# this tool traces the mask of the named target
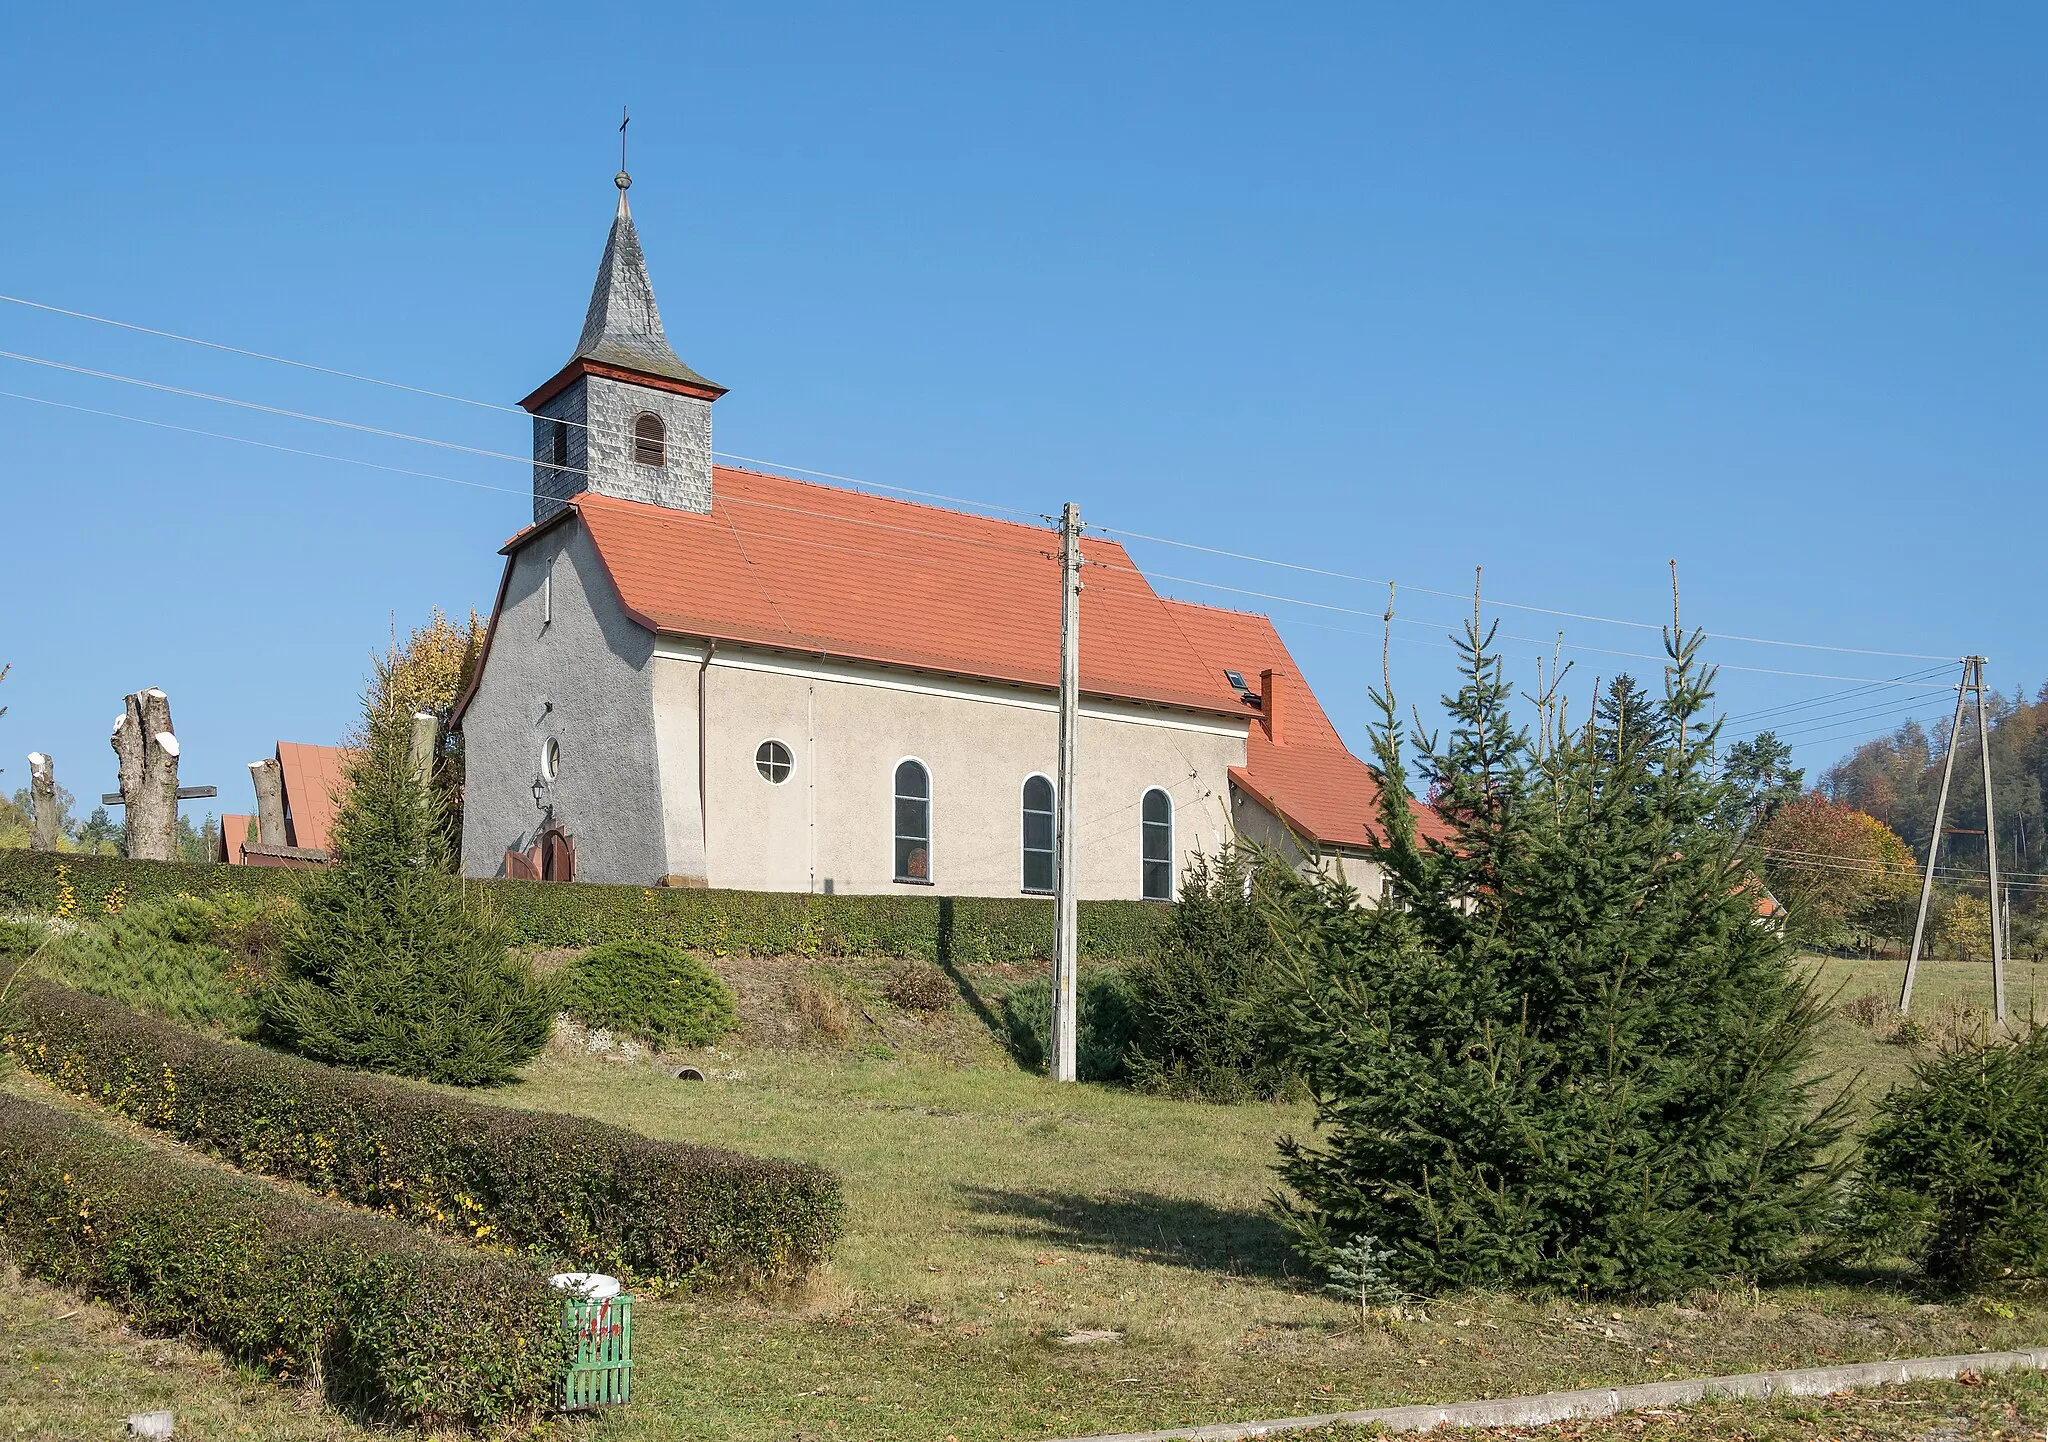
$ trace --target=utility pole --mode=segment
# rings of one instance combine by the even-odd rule
[[[1984,657],[1974,657],[1974,677],[1973,686],[1984,795],[1985,827],[1989,877],[1988,898],[1990,909],[1994,1004],[1994,1020],[2001,1025],[2006,1019],[2005,971],[2006,951],[2006,931],[2000,903],[2001,895],[1990,751],[1990,735],[1983,690]]]
[[[1939,850],[1945,833],[1945,820],[1966,699],[1974,696],[1986,814],[1985,832],[1989,862],[1989,896],[1993,966],[1994,1014],[1999,1023],[2005,1020],[2005,928],[2001,908],[1988,726],[1983,695],[1983,656],[1964,657],[1932,832],[1915,930],[1899,1001],[1900,1014],[1908,1012],[1923,947]]]
[[[1964,658],[1957,690],[1957,700],[1945,755],[1943,776],[1937,802],[1914,934],[1899,1000],[1899,1011],[1902,1016],[1908,1012],[1923,944],[1936,866],[1942,837],[1967,689],[1972,669],[1972,658]]]
[[[1055,803],[1056,828],[1055,925],[1051,1074],[1056,1081],[1071,1082],[1077,1079],[1077,1005],[1078,951],[1076,793],[1079,705],[1079,614],[1082,524],[1077,505],[1066,503],[1061,516],[1061,667],[1058,744],[1058,779]]]

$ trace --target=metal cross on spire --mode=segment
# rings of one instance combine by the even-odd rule
[[[627,154],[627,127],[630,122],[630,116],[626,107],[622,105],[622,120],[619,129],[621,144],[621,159],[619,172],[614,181],[622,193],[630,186],[631,180],[626,166]]]

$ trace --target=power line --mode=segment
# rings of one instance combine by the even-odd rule
[[[436,480],[470,488],[524,497],[531,493],[450,476],[394,466],[358,458],[302,449],[241,436],[179,425],[0,389],[1,397],[215,439],[301,456],[360,466],[396,474]]]
[[[114,381],[160,392],[198,399],[276,416],[331,426],[386,438],[422,444],[442,449],[520,464],[538,466],[568,474],[585,474],[581,468],[549,465],[531,457],[507,454],[417,435],[286,409],[75,365],[41,357],[0,350],[0,357],[100,379]]]
[[[1846,723],[1867,722],[1882,714],[1896,714],[1899,697],[1852,709],[1797,718],[1789,725],[1779,725],[1745,729],[1736,734],[1744,736],[1755,736],[1768,733],[1781,737],[1790,737],[1839,727]]]
[[[202,392],[14,352],[0,351],[0,357],[275,415],[527,465],[543,466],[566,474],[585,474],[582,468],[550,465],[535,459]],[[305,362],[11,296],[0,296],[1,301],[302,369],[511,414],[526,415],[523,410]],[[1118,528],[1096,527],[1097,534],[1118,536],[1364,584],[1390,584],[1379,579]],[[1709,639],[1849,654],[1946,661],[1934,655],[1708,632]],[[809,475],[972,507],[1023,515],[1018,509],[880,483],[804,467],[782,467]],[[1481,605],[1638,629],[1663,630],[1655,624],[1574,611],[1482,598]],[[1160,573],[1166,579],[1300,605],[1366,616],[1376,613]],[[1749,667],[1723,662],[1726,668],[1755,673],[1886,684],[1871,678],[1844,677],[1771,668]],[[1640,660],[1661,661],[1662,657],[1570,643],[1568,649]],[[1415,586],[1406,589],[1433,596],[1463,600],[1462,594]],[[715,451],[723,457],[766,466],[780,463]],[[1531,637],[1506,637],[1531,644],[1550,644]]]
[[[1102,534],[1113,535],[1379,587],[1397,583],[1382,578],[1374,578],[1126,530],[1099,526],[1089,528]],[[1883,657],[1947,661],[1953,658],[1924,654],[1839,646],[1708,632],[1709,639]],[[1663,625],[1492,599],[1482,598],[1482,605],[1639,629],[1662,631]],[[1470,598],[1466,594],[1415,586],[1404,586],[1400,589],[1436,596],[1462,600]]]
[[[1922,874],[1921,866],[1884,863],[1868,859],[1822,853],[1782,852],[1765,847],[1764,854],[1784,865],[1904,878],[1919,878]],[[1936,878],[1951,881],[1988,881],[1990,874],[1988,870],[1939,866],[1935,868]],[[2048,890],[2048,884],[2038,879],[2024,881],[2015,879],[2010,882],[2015,888]],[[2045,874],[2025,873],[2028,878],[2041,878]]]
[[[238,435],[182,425],[0,389],[1,397],[304,457],[340,463],[520,497],[531,494],[526,491],[348,456],[288,446]],[[953,544],[1046,555],[1034,546],[1005,546],[1000,543],[741,498],[726,495],[724,504],[790,513]],[[902,552],[843,546],[814,540],[734,527],[736,535],[805,545],[809,547],[890,560],[911,559],[925,569],[948,569],[951,565],[928,557],[907,556]],[[1369,636],[1370,632],[1297,618],[1289,623],[1348,635]],[[1453,643],[1402,636],[1393,638],[1402,644],[1447,650],[1456,649]],[[1568,644],[1566,648],[1657,661],[1669,659],[1638,653],[1617,652]],[[1908,678],[1892,678],[1855,688],[1845,694],[1910,683]],[[1273,593],[1255,593],[1290,604],[1323,605]],[[1436,623],[1398,616],[1405,623],[1434,630]],[[1818,745],[1839,737],[1813,737],[1799,744]],[[1817,724],[1862,713],[1849,711],[1839,717],[1813,718]],[[1542,639],[1511,636],[1504,638],[1542,645]],[[1786,729],[1782,734],[1794,737],[1811,726]],[[1729,663],[1718,663],[1735,670],[1761,671]],[[1351,608],[1330,607],[1350,614],[1367,615]],[[1896,728],[1890,727],[1859,734],[1883,734]],[[1111,567],[1144,576],[1138,568]],[[1161,575],[1161,579],[1186,581],[1182,578]],[[1809,674],[1773,671],[1766,674]],[[1214,585],[1206,582],[1185,581],[1189,584]]]
[[[490,410],[526,414],[518,408],[423,388],[266,353],[12,296],[0,295],[0,301],[148,335],[336,377]]]
[[[1764,708],[1749,712],[1733,714],[1724,719],[1732,722],[1746,721],[1762,717],[1819,706],[1831,701],[1843,699],[1900,682],[1917,681],[1934,675],[1948,668],[1942,666],[1924,668],[1866,686],[1849,688],[1782,705]]]
[[[485,401],[218,342],[14,296],[0,295],[0,301],[134,332],[312,372],[491,411],[533,418],[521,407]],[[815,476],[851,485],[1021,516],[1037,515],[1024,509],[877,482],[715,450],[713,456]],[[557,417],[545,418],[584,430],[597,429],[589,423]],[[622,438],[628,433],[622,425],[616,429]]]
[[[1145,571],[1133,566],[1125,569],[1139,575],[1267,600],[1378,620],[1384,613],[1249,588],[1239,587],[1156,571]],[[1749,666],[1719,661],[1712,663],[1719,668],[1747,673],[1943,690],[1952,689],[1945,686],[1918,687],[1918,683],[1888,682],[1882,679]],[[1563,649],[1668,664],[1670,657],[1590,646],[1580,643],[1562,642]],[[1554,639],[1503,634],[1499,639],[1543,646],[1558,644]]]

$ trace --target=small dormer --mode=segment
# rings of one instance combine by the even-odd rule
[[[631,178],[622,170],[616,178],[618,205],[576,351],[565,367],[520,404],[533,415],[534,518],[537,523],[557,513],[569,498],[585,490],[680,510],[709,513],[712,497],[712,404],[726,391],[682,363],[667,341],[626,195]]]

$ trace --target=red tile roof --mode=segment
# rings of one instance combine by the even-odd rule
[[[1273,744],[1262,725],[1251,726],[1245,766],[1231,768],[1231,779],[1308,840],[1327,846],[1362,848],[1381,833],[1376,821],[1381,789],[1364,762],[1347,750],[1269,619],[1265,616],[1169,599],[1163,603],[1183,634],[1219,675],[1226,668],[1240,673],[1254,690],[1268,668],[1282,674],[1285,693],[1284,745]],[[1425,835],[1448,837],[1450,829],[1429,809],[1413,801],[1410,807]]]
[[[629,613],[650,629],[1048,688],[1058,685],[1060,598],[1056,537],[1045,529],[754,472],[717,467],[712,512],[704,516],[585,492],[571,503],[585,523]],[[1088,538],[1083,545],[1081,680],[1084,693],[1238,715],[1244,710],[1215,667],[1195,652],[1120,544]]]
[[[219,835],[213,861],[236,865],[243,864],[242,848],[246,844],[252,819],[249,815],[222,814],[219,819]]]
[[[276,754],[281,764],[290,845],[328,851],[330,830],[337,811],[340,797],[346,793],[345,754],[342,748],[279,741]]]

